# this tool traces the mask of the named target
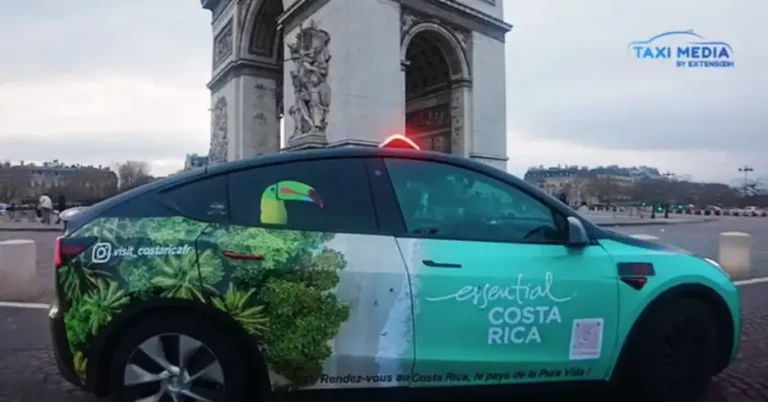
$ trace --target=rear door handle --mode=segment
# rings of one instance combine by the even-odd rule
[[[453,268],[455,269],[462,268],[462,264],[448,263],[442,263],[436,262],[432,260],[423,260],[423,264],[428,267],[441,268]]]
[[[264,259],[264,256],[260,254],[243,254],[234,252],[232,251],[226,250],[222,252],[224,256],[230,259],[237,260],[253,260],[260,261]]]

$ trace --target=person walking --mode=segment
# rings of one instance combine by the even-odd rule
[[[51,199],[46,192],[39,198],[38,208],[41,214],[41,219],[42,223],[47,225],[51,223],[51,216],[53,208]]]
[[[58,197],[57,207],[58,211],[57,218],[57,224],[61,223],[61,214],[66,208],[66,201],[65,197],[63,193],[60,193]]]

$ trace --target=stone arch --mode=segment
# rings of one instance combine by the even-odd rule
[[[407,61],[407,53],[410,46],[414,39],[427,40],[439,48],[450,69],[451,79],[456,80],[470,80],[470,71],[469,62],[465,53],[459,41],[453,33],[443,26],[435,22],[422,22],[413,26],[407,33],[402,42],[401,51],[401,60]]]
[[[247,3],[247,7],[242,13],[238,48],[240,57],[245,58],[253,57],[276,64],[282,65],[282,49],[283,37],[278,25],[278,18],[284,11],[284,0],[255,0]]]
[[[403,39],[401,49],[401,55],[405,76],[406,134],[424,149],[467,156],[468,114],[471,77],[470,64],[466,53],[459,40],[450,30],[436,22],[419,22],[409,29]]]

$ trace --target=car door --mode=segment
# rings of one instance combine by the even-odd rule
[[[566,246],[565,219],[544,203],[509,183],[464,167],[425,160],[386,158],[385,163],[403,223],[397,241],[409,271],[413,293],[416,358],[412,386],[440,386],[601,379],[607,375],[612,348],[616,341],[618,280],[616,267],[609,255],[597,244],[575,249]]]
[[[210,225],[199,239],[201,245],[200,264],[205,288],[215,307],[225,311],[241,324],[264,351],[272,385],[276,388],[361,388],[406,385],[413,364],[411,299],[406,269],[392,234],[380,234],[365,159],[338,159],[306,160],[252,168],[228,173],[230,223]]]

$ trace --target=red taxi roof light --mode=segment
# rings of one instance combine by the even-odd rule
[[[420,150],[419,146],[415,144],[412,140],[402,135],[398,134],[394,134],[386,139],[381,143],[380,142],[379,148],[388,148],[409,149]]]

